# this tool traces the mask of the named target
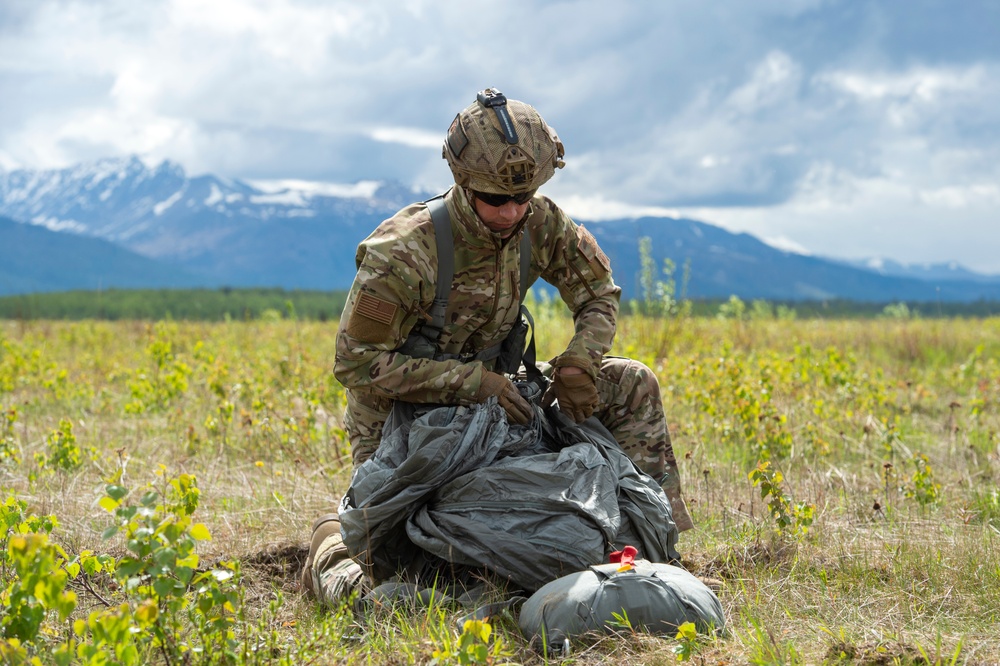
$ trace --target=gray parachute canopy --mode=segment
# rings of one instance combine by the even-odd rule
[[[630,544],[638,549],[640,557],[656,562],[678,562],[677,533],[668,499],[654,480],[638,470],[595,417],[577,425],[554,409],[536,408],[536,417],[529,426],[508,425],[504,411],[493,397],[483,405],[437,407],[411,418],[416,407],[397,404],[376,454],[357,469],[339,511],[345,546],[376,583],[392,579],[437,576],[465,569],[486,569],[530,592],[559,577],[606,561],[609,553]]]

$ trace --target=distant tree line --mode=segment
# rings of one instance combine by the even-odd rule
[[[309,291],[259,288],[255,289],[219,288],[209,289],[159,290],[155,289],[131,290],[119,289],[32,294],[0,297],[0,318],[16,320],[28,319],[179,320],[207,321],[297,318],[322,321],[338,319],[346,301],[347,291]]]
[[[1000,302],[983,300],[970,302],[863,302],[839,299],[817,301],[765,300],[756,300],[746,303],[735,297],[729,299],[698,300],[692,301],[691,312],[693,316],[718,316],[723,318],[744,319],[792,318],[809,319],[850,319],[983,318],[1000,316]]]
[[[338,320],[346,301],[347,291],[312,291],[272,289],[223,288],[217,289],[163,290],[129,290],[77,291],[20,295],[0,297],[0,319],[17,320],[51,319],[156,320],[166,319],[204,321],[282,319],[294,318],[318,321]],[[663,285],[646,300],[631,300],[622,304],[622,314],[638,314],[656,317],[719,317],[737,319],[939,318],[1000,316],[1000,301],[981,301],[964,303],[946,302],[861,302],[845,300],[810,301],[774,301],[756,300],[745,303],[738,298],[706,300],[677,299],[671,284]],[[552,300],[551,294],[533,289],[539,297],[530,299],[531,304],[544,307]]]

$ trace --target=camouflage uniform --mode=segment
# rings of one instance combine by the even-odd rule
[[[655,375],[644,364],[628,359],[603,356],[610,349],[615,330],[621,289],[613,283],[608,260],[588,231],[578,226],[548,198],[536,195],[514,233],[505,239],[484,227],[462,187],[453,187],[445,197],[454,235],[455,274],[440,344],[442,353],[470,356],[503,340],[518,318],[520,294],[520,238],[526,232],[531,238],[530,280],[540,277],[557,288],[574,315],[575,334],[556,364],[577,366],[595,378],[600,400],[595,414],[642,470],[660,480],[672,504],[679,530],[692,527],[680,493],[680,483]],[[436,289],[437,251],[430,214],[423,204],[411,205],[380,225],[357,249],[358,272],[343,313],[338,334],[335,375],[347,389],[345,421],[356,466],[371,456],[380,442],[382,426],[395,399],[419,403],[474,404],[485,370],[492,370],[492,362],[417,359],[396,351],[417,323],[428,319]]]

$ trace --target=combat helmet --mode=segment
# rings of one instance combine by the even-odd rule
[[[457,115],[449,128],[443,147],[443,155],[452,171],[457,185],[481,192],[512,195],[533,192],[552,177],[556,169],[564,166],[564,147],[554,130],[549,127],[533,107],[517,100],[509,100],[496,88],[488,88],[478,93],[476,101]]]

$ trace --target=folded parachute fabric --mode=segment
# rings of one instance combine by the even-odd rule
[[[481,405],[438,407],[409,419],[391,418],[377,453],[357,469],[339,510],[345,546],[376,583],[406,577],[413,562],[430,562],[489,570],[523,590],[532,591],[559,577],[605,561],[611,550],[632,542],[646,559],[665,562],[680,559],[675,549],[677,534],[667,499],[654,480],[639,471],[595,418],[576,425],[557,411],[537,409],[535,422],[528,426],[508,425],[503,409],[492,399]],[[441,576],[452,568],[441,565]]]

